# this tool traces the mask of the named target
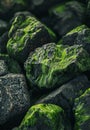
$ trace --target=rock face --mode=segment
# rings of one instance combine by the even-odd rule
[[[88,26],[83,25],[81,26],[79,26],[68,33],[62,38],[62,44],[66,45],[70,45],[71,46],[75,44],[80,45],[82,45],[84,49],[85,49],[89,52],[87,53],[90,53],[90,28],[86,27]]]
[[[77,45],[69,47],[65,46],[57,45],[53,43],[50,43],[45,45],[40,48],[38,48],[33,52],[30,54],[25,64],[26,75],[30,83],[33,87],[36,86],[40,89],[51,89],[57,87],[71,79],[75,76],[90,69],[90,60],[89,55],[82,47]]]
[[[41,45],[49,42],[52,41],[53,38],[55,38],[55,35],[46,27],[32,16],[28,16],[24,14],[21,14],[17,16],[14,20],[12,24],[11,28],[9,32],[9,40],[7,44],[7,50],[10,56],[14,57],[17,60],[22,63],[25,61],[29,53],[37,47],[41,46]]]
[[[30,105],[29,92],[28,94],[26,82],[24,76],[20,74],[8,74],[4,76],[1,76],[0,79],[0,126],[1,126],[6,123],[9,122],[9,123],[16,120],[17,118],[17,121],[20,117],[21,116],[26,112]]]
[[[65,118],[65,114],[62,108],[58,106],[51,104],[38,104],[40,105],[36,105],[30,108],[27,113],[22,122],[21,123],[20,127],[16,130],[26,130],[24,129],[29,130],[29,129],[32,130],[43,130],[41,129],[46,130],[58,130],[63,129],[61,130],[67,129],[65,130],[70,130],[70,127],[67,127],[67,125],[64,125],[68,123],[64,122],[66,120]]]
[[[90,130],[90,88],[86,90],[85,93],[75,100],[75,105],[74,109],[75,111],[74,110],[75,114],[75,126],[74,130],[78,130],[76,129],[81,130]]]

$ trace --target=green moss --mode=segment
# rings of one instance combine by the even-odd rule
[[[85,122],[90,121],[90,111],[89,113],[90,109],[90,105],[88,105],[89,103],[90,89],[90,88],[86,90],[84,94],[83,94],[78,98],[75,100],[75,109],[74,107],[75,111],[75,130],[78,130],[76,129],[81,130],[82,130],[81,127]],[[88,97],[88,101],[87,99]]]
[[[65,11],[66,7],[65,8],[65,3],[63,4],[58,5],[51,9],[50,9],[49,13],[52,14],[52,12],[57,13],[55,14],[63,13],[61,12]]]
[[[37,125],[37,123],[40,123],[40,121],[43,121],[43,125],[44,124],[49,127],[51,128],[49,129],[55,130],[57,129],[58,130],[58,126],[60,125],[60,116],[62,116],[64,111],[58,106],[50,104],[37,104],[39,105],[32,106],[28,111],[21,124],[19,128],[22,129],[29,128],[27,127],[31,128]]]
[[[79,26],[75,28],[68,33],[67,34],[67,35],[71,35],[71,34],[80,32],[84,29],[88,27],[86,25],[82,25],[80,26]]]
[[[32,16],[26,16],[25,14],[21,14],[17,16],[14,20],[12,24],[11,28],[9,32],[9,40],[7,44],[7,50],[10,56],[15,57],[13,58],[17,59],[20,63],[21,59],[23,63],[26,59],[29,53],[37,47],[41,45],[49,42],[55,39],[56,37],[53,32],[41,23],[37,19]],[[21,58],[22,56],[22,60]]]
[[[72,78],[73,76],[78,74],[79,73],[83,72],[87,70],[90,70],[90,60],[89,55],[82,47],[77,45],[70,47],[60,45],[56,45],[51,43],[46,45],[41,48],[36,49],[35,52],[32,53],[27,60],[25,64],[25,68],[27,77],[30,82],[32,86],[35,85],[37,85],[40,89],[47,88],[52,88],[62,84]]]

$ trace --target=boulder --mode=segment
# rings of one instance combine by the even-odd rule
[[[85,50],[89,53],[90,53],[90,27],[89,29],[86,25],[82,25],[80,26],[79,26],[69,32],[64,36],[63,35],[62,42],[61,43],[65,45],[70,45],[71,46],[77,44],[78,45],[82,45]]]
[[[84,20],[85,14],[85,8],[83,4],[77,1],[72,1],[68,2],[65,2],[59,5],[58,5],[55,7],[51,9],[50,8],[49,14],[50,12],[51,21],[50,23],[52,24],[51,27],[58,35],[60,37],[64,35],[74,28],[80,25],[81,25]]]
[[[23,118],[23,116],[30,106],[30,102],[29,95],[27,88],[26,82],[24,76],[21,74],[8,74],[4,76],[0,76],[0,127],[6,125],[7,123],[7,127],[6,127],[8,130],[8,126],[9,128],[12,126],[17,124],[14,123],[18,122],[18,121],[22,116]],[[12,124],[9,126],[8,125],[8,124]]]
[[[16,17],[15,18],[10,29],[9,34],[9,40],[7,44],[7,50],[10,56],[15,58],[17,60],[22,63],[27,59],[29,53],[36,48],[46,43],[48,43],[56,38],[53,32],[45,26],[39,21],[34,17],[32,16],[28,16],[26,13],[26,16],[23,12],[21,15],[21,13]]]
[[[34,52],[30,53],[30,54],[27,60],[26,59],[25,65],[26,75],[29,81],[32,88],[35,87],[41,90],[47,89],[50,90],[58,87],[71,79],[77,75],[79,75],[84,72],[88,70],[90,70],[90,57],[88,53],[82,48],[82,46],[75,45],[70,47],[68,46],[57,45],[53,43],[49,43],[49,44],[44,45],[41,47],[37,48]]]
[[[19,128],[15,129],[16,130],[40,130],[44,129],[42,130],[58,130],[63,129],[61,130],[67,129],[65,130],[70,130],[70,126],[69,128],[68,120],[66,118],[65,115],[65,114],[62,108],[53,104],[37,104],[39,105],[32,106],[28,111],[26,115],[20,125]],[[67,120],[67,121],[67,122],[65,122],[66,120]],[[67,123],[68,125],[68,126],[67,128]]]
[[[74,112],[75,114],[75,125],[74,130],[80,130],[78,129],[83,130],[90,130],[90,88],[88,89],[79,97],[75,100]]]

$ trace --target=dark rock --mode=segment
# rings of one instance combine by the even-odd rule
[[[62,36],[66,34],[67,32],[80,25],[81,25],[84,19],[85,13],[85,8],[83,4],[76,1],[70,1],[72,2],[67,2],[59,5],[55,7],[50,10],[51,22],[52,23],[54,24],[51,25],[53,30],[60,36]]]
[[[39,105],[32,106],[28,111],[26,115],[21,123],[21,125],[19,126],[20,127],[14,130],[18,130],[40,130],[44,129],[42,130],[61,130],[59,129],[65,130],[63,129],[67,130],[71,130],[69,123],[69,122],[66,118],[65,114],[62,108],[58,106],[51,104],[37,104]]]
[[[73,107],[73,105],[75,98],[76,98],[83,94],[88,87],[89,89],[90,83],[87,78],[87,77],[83,75],[84,76],[80,76],[68,82],[67,84],[63,85],[59,88],[55,90],[48,95],[42,98],[43,97],[34,104],[41,103],[48,103],[55,104],[62,107],[62,108],[66,110],[70,107]]]
[[[90,130],[90,88],[86,90],[85,93],[80,96],[80,97],[75,100],[75,105],[74,109],[75,115],[75,125],[74,130],[80,130],[78,129],[83,130]]]
[[[6,44],[7,46],[8,38],[8,32],[6,32],[1,36],[0,37],[0,53],[7,53]]]
[[[8,69],[4,60],[0,60],[0,76],[4,75],[8,73]]]
[[[4,61],[6,65],[4,66],[7,66],[8,72],[9,73],[16,73],[14,74],[18,73],[22,73],[21,67],[20,66],[17,61],[16,61],[13,59],[8,56],[10,55],[4,54],[0,54],[0,60],[3,60]]]
[[[62,44],[66,45],[70,45],[71,46],[75,44],[80,45],[82,45],[85,50],[87,50],[87,51],[90,55],[90,28],[86,27],[88,26],[83,25],[81,26],[79,26],[68,33],[62,38]]]
[[[27,90],[27,87],[25,79],[23,75],[19,74],[8,74],[4,76],[1,76],[0,79],[0,127],[4,124],[8,122],[8,123],[12,123],[11,124],[11,126],[9,126],[6,128],[11,127],[13,125],[16,125],[14,121],[18,121],[21,116],[22,118],[23,113],[24,115],[25,113],[30,106],[30,103],[29,94]],[[14,124],[12,124],[13,121]]]
[[[77,45],[69,47],[67,46],[57,45],[53,43],[49,43],[49,44],[44,45],[41,47],[36,49],[34,52],[30,53],[29,57],[28,58],[25,63],[25,65],[26,75],[29,81],[31,86],[33,87],[37,86],[35,87],[42,90],[47,89],[52,89],[58,87],[71,79],[77,75],[78,75],[88,70],[90,70],[90,57],[88,53],[80,46]]]
[[[7,50],[10,56],[14,57],[17,60],[22,63],[26,60],[27,57],[30,52],[31,51],[40,46],[53,40],[55,40],[56,37],[55,37],[54,33],[40,22],[35,18],[33,16],[29,16],[24,14],[21,14],[17,16],[14,20],[12,24],[11,28],[9,32],[9,38],[10,38],[7,44]]]
[[[7,29],[7,23],[5,21],[1,20],[0,21],[0,37]]]
[[[30,12],[31,11],[35,14],[41,17],[42,16],[44,15],[42,14],[46,14],[50,8],[51,7],[56,5],[63,2],[62,1],[62,0],[51,0],[52,1],[44,0],[30,0],[30,5],[29,3],[30,7],[29,5]],[[63,0],[64,1],[65,1],[67,0]]]
[[[11,18],[15,12],[24,10],[27,6],[27,0],[0,0],[0,14],[3,19],[8,20],[10,19],[8,18]]]

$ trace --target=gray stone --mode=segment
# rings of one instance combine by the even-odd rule
[[[28,94],[26,82],[24,76],[20,74],[8,74],[4,76],[1,76],[0,79],[0,125],[2,125],[8,122],[12,122],[12,118],[13,120],[13,121],[17,119],[18,120],[23,113],[25,113],[30,105],[29,92]]]

